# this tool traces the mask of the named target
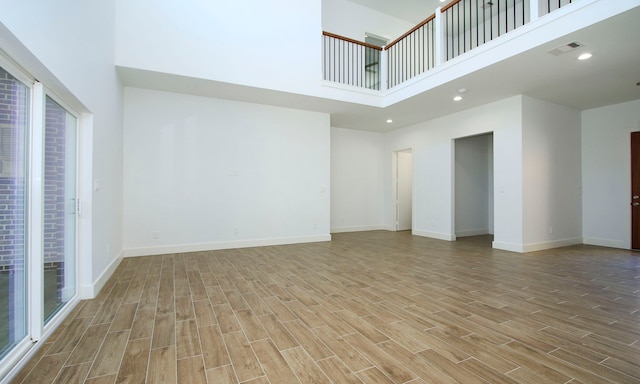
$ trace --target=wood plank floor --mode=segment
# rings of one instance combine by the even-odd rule
[[[587,246],[576,246],[524,255],[490,249],[489,237],[464,238],[452,243],[412,236],[407,232],[375,231],[333,235],[332,242],[133,258],[125,259],[96,299],[82,302],[16,378],[15,383],[278,383],[640,383],[640,254],[629,251]]]

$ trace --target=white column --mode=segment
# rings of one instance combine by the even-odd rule
[[[380,56],[380,91],[389,89],[388,84],[388,54],[387,50],[383,48],[381,51]]]
[[[446,61],[445,51],[446,37],[443,20],[443,15],[441,11],[442,7],[438,7],[435,12],[435,45],[436,43],[435,52],[435,66],[438,66]]]
[[[539,17],[540,1],[544,1],[542,0],[530,0],[529,13],[530,17],[529,22],[536,21]]]

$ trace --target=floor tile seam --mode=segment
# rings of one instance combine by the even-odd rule
[[[610,379],[599,374],[599,372],[590,370],[585,368],[570,361],[566,360],[554,355],[549,355],[559,361],[563,363],[585,371],[601,378],[604,380],[610,380]],[[612,370],[620,374],[627,376],[632,380],[632,376],[625,372],[623,372],[614,368],[603,363],[612,358],[607,356],[606,358],[599,362],[586,359],[590,362],[603,367],[604,368]],[[557,348],[554,352],[560,350],[570,353],[572,353],[561,348]],[[640,379],[640,377],[636,377],[636,379]]]
[[[30,384],[29,382],[25,382],[34,371],[34,370],[42,361],[45,357],[50,356],[54,356],[69,353],[67,360],[70,355],[70,352],[57,352],[59,353],[49,354],[45,354],[41,356],[37,363],[36,362],[26,375],[25,373],[24,377],[20,383],[23,384]],[[55,381],[64,367],[64,363],[60,367],[58,372],[54,378],[52,382]]]
[[[117,376],[122,366],[122,363],[124,360],[126,350],[129,343],[129,338],[131,333],[129,329],[128,332],[127,339],[124,344],[124,348],[122,351],[122,355],[120,356],[116,371],[115,372],[111,372],[108,374],[115,374],[117,378]],[[95,364],[96,359],[100,353],[101,350],[104,345],[104,339],[105,341],[108,334],[113,333],[125,332],[123,329],[123,331],[111,332],[107,332],[104,338],[103,343],[101,347],[98,351],[94,357],[94,359],[92,365],[89,370],[87,374],[87,378],[92,378],[94,377],[89,377],[91,370]]]
[[[614,367],[604,364],[607,361],[613,359],[609,357],[604,360],[597,365],[601,365],[607,368],[615,371],[623,375],[628,376],[640,381],[640,374],[638,374],[638,376],[631,375],[627,372],[621,371],[618,369]]]
[[[104,344],[109,333],[109,329],[108,328],[103,336],[99,346],[96,350],[95,354],[90,362],[91,364],[85,376],[85,381],[88,377],[95,364],[96,359],[98,356]],[[82,337],[78,341],[74,347],[73,351],[71,352],[69,356],[65,361],[63,368],[66,364],[66,362],[72,357],[73,353],[80,343],[82,339],[88,330],[92,326],[91,322],[90,322]],[[96,325],[101,325],[100,323]]]

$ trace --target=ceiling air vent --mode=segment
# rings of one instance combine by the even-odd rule
[[[582,46],[582,44],[574,41],[556,48],[549,51],[547,52],[553,55],[558,56],[565,54],[581,46]]]

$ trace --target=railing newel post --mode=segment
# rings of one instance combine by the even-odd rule
[[[380,52],[380,69],[379,73],[380,79],[379,77],[380,83],[380,90],[386,90],[389,88],[388,83],[388,55],[387,51],[384,47]]]
[[[437,67],[445,62],[445,44],[446,34],[444,28],[443,18],[442,7],[437,7],[435,14],[435,45],[434,49],[435,55],[435,63],[434,67]]]
[[[545,0],[530,0],[529,7],[529,22],[532,22],[538,19],[539,17],[540,2]]]

